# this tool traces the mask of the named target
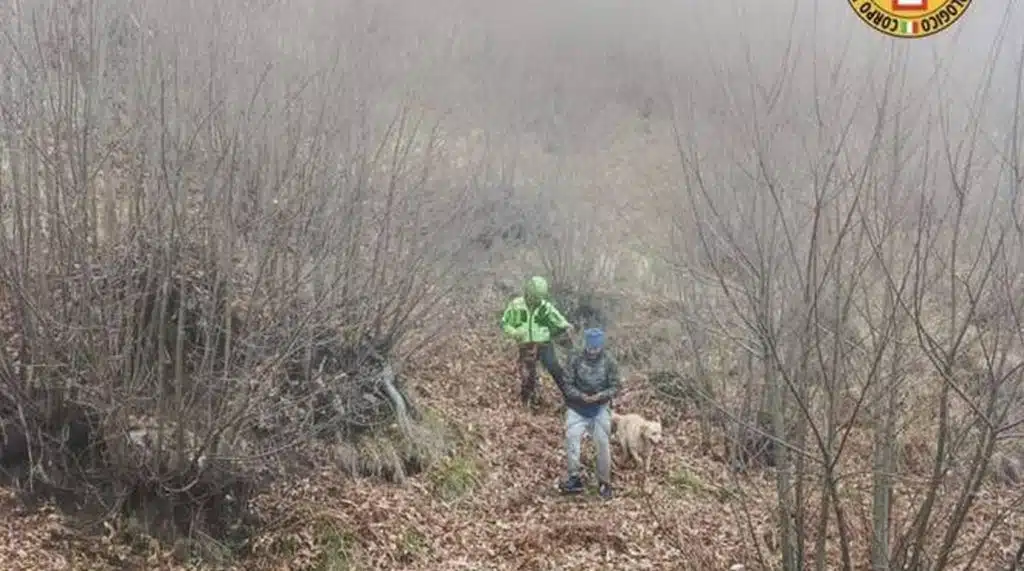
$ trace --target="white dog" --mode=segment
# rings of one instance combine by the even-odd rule
[[[645,472],[649,471],[651,458],[653,453],[654,447],[662,442],[662,426],[659,420],[650,421],[635,413],[627,414],[619,414],[612,411],[612,429],[623,450],[634,462],[638,466],[642,465]]]

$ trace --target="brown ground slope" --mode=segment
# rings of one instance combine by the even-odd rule
[[[584,498],[559,498],[554,486],[564,473],[561,417],[554,403],[532,415],[516,406],[510,348],[492,336],[467,333],[416,367],[422,400],[453,423],[463,445],[450,462],[399,486],[349,479],[334,472],[283,487],[259,501],[267,529],[254,542],[255,556],[232,568],[265,570],[332,569],[398,569],[415,570],[480,569],[727,569],[740,562],[748,569],[760,569],[746,531],[752,529],[766,547],[772,545],[770,481],[756,475],[741,487],[731,486],[722,465],[697,453],[697,428],[685,421],[667,431],[668,438],[647,482],[628,465],[616,468],[617,498],[605,504],[590,490]],[[27,513],[8,493],[0,504],[6,537],[0,541],[0,569],[178,569],[167,547],[131,544],[113,529],[104,540],[73,534],[58,515],[48,511]],[[990,545],[987,568],[998,568],[1011,546],[1008,536]],[[622,406],[654,413],[639,389]],[[983,513],[993,513],[999,501],[983,506],[972,534],[984,529]],[[547,402],[557,402],[550,379],[545,377]],[[583,457],[592,466],[594,452],[588,446]]]
[[[335,504],[328,510],[366,546],[360,555],[373,569],[558,569],[581,568],[624,569],[726,569],[743,558],[739,518],[726,492],[708,482],[722,480],[720,464],[695,457],[696,431],[681,426],[669,437],[663,454],[657,457],[645,490],[640,473],[627,466],[616,471],[617,497],[608,504],[599,500],[592,489],[582,498],[562,498],[556,493],[556,481],[565,475],[561,418],[556,406],[556,393],[548,378],[545,397],[551,405],[532,415],[516,406],[510,350],[494,340],[466,337],[456,345],[470,348],[459,362],[453,354],[438,353],[419,371],[424,389],[432,393],[432,405],[457,425],[467,446],[459,453],[473,459],[478,466],[476,489],[455,500],[444,502],[437,487],[444,484],[443,469],[403,487],[386,487],[363,482],[347,484],[343,501],[324,498],[324,505]],[[587,448],[583,458],[592,466],[594,453]],[[285,570],[285,565],[266,567]]]

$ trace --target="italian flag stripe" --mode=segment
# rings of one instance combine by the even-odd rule
[[[918,29],[918,21],[901,20],[901,33],[908,35],[913,35],[917,33]]]

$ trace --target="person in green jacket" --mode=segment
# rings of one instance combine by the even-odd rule
[[[552,340],[572,331],[573,327],[561,314],[549,300],[549,290],[547,281],[543,277],[535,276],[527,281],[524,290],[524,295],[514,298],[507,306],[502,316],[501,323],[504,334],[517,342],[519,346],[518,371],[521,383],[520,397],[524,405],[535,406],[538,401],[537,390],[538,386],[537,361],[539,360],[561,390],[565,373],[559,363],[552,344]]]

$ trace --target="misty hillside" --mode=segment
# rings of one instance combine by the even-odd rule
[[[1024,7],[1008,0],[972,4],[953,27],[927,39],[896,40],[873,31],[843,2],[468,1],[266,0],[16,0],[0,4],[0,417],[0,570],[286,570],[399,569],[962,570],[1024,569],[1024,86]],[[623,381],[612,408],[659,422],[664,433],[645,472],[612,438],[612,499],[598,494],[594,436],[583,442],[584,494],[559,494],[567,469],[566,404],[543,366],[537,406],[520,403],[519,350],[500,327],[504,311],[533,275],[547,278],[550,301],[575,328],[552,346],[562,364],[583,347],[585,328],[603,327]]]

